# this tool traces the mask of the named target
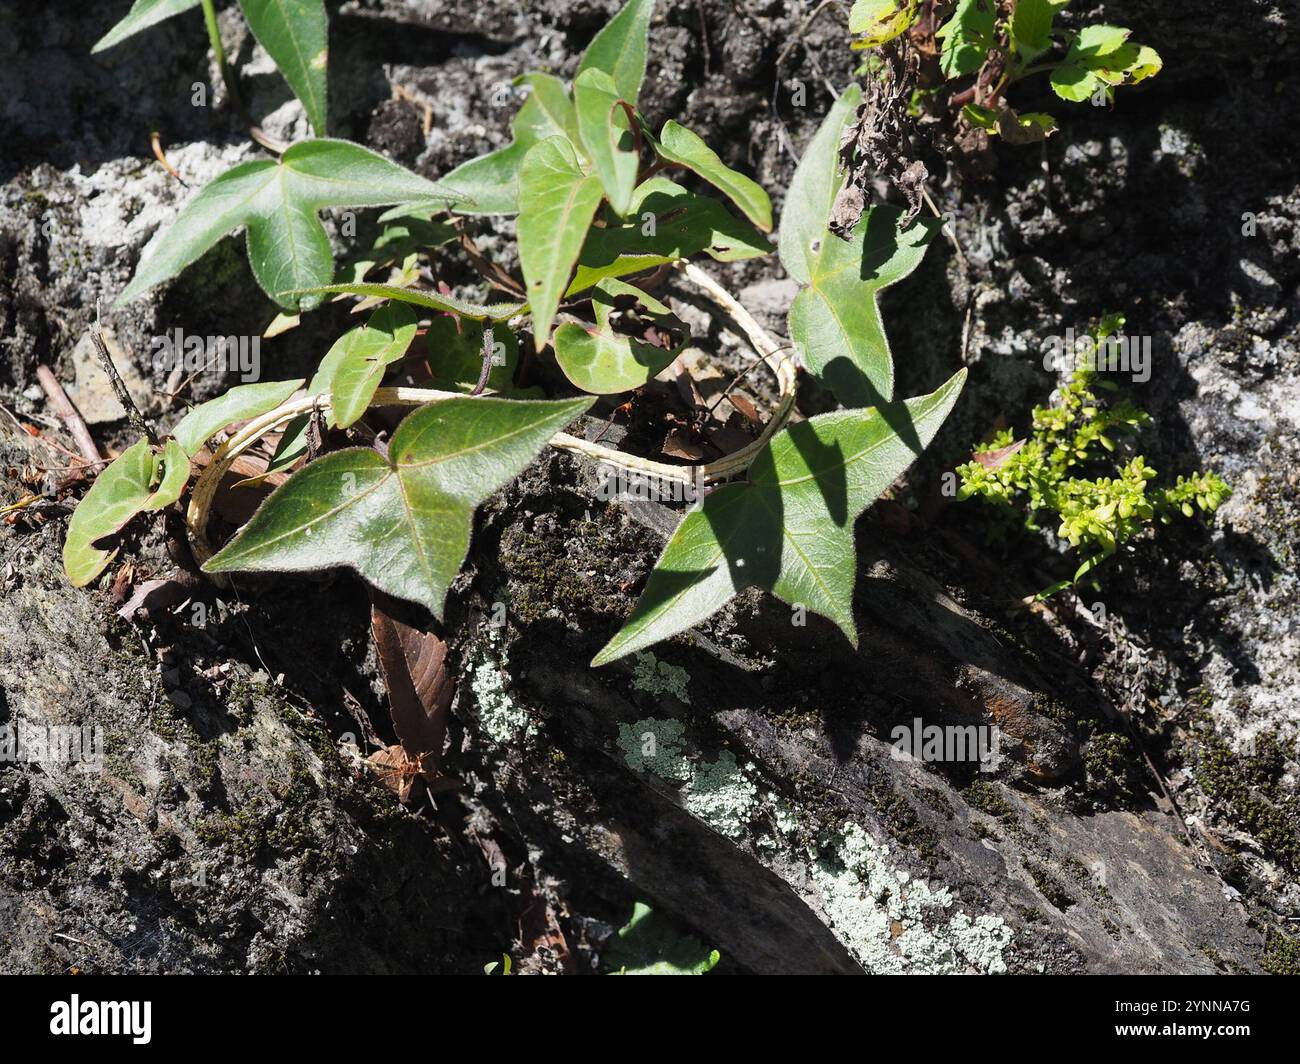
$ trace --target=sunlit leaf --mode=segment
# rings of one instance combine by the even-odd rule
[[[84,586],[101,574],[117,551],[99,546],[100,541],[119,532],[137,513],[162,509],[179,499],[189,478],[189,459],[179,443],[168,440],[161,454],[156,453],[145,439],[141,439],[100,472],[90,489],[78,505],[69,522],[63,553],[65,570],[73,586]]]
[[[635,106],[645,74],[649,23],[653,15],[655,0],[630,0],[592,40],[582,58],[577,72],[579,76],[590,68],[603,71],[611,77],[621,97]]]
[[[309,571],[341,567],[351,568],[380,591],[423,605],[440,618],[448,589],[467,555],[475,507],[521,472],[553,436],[589,407],[591,400],[533,401],[465,397],[432,402],[409,415],[393,434],[386,457],[371,449],[347,449],[330,453],[299,470],[264,502],[247,525],[203,567],[208,571]]]
[[[254,36],[270,56],[305,109],[313,130],[320,137],[327,135],[327,94],[328,20],[323,0],[239,0],[240,6]]]
[[[93,54],[110,48],[124,40],[172,16],[199,6],[202,0],[135,0],[127,15],[96,43],[91,50]]]
[[[996,44],[996,14],[994,0],[960,0],[951,18],[935,34],[943,43],[940,56],[940,67],[948,79],[976,72],[983,64],[989,52]]]
[[[342,339],[341,354],[332,372],[330,385],[332,413],[336,426],[345,428],[356,422],[365,412],[381,382],[388,366],[403,358],[418,332],[416,316],[409,306],[401,302],[391,301],[372,313],[366,324],[348,331]]]
[[[454,314],[478,320],[505,320],[526,310],[526,304],[510,303],[475,304],[449,295],[393,285],[368,282],[348,282],[301,290],[316,296],[331,294],[351,294],[374,298],[395,300],[435,311]]]
[[[803,285],[789,311],[790,336],[805,363],[846,406],[866,406],[891,400],[893,391],[892,356],[878,307],[879,292],[911,273],[922,259],[929,241],[940,226],[936,219],[924,219],[901,231],[902,212],[892,207],[875,207],[866,212],[848,241],[829,231],[828,225],[838,185],[838,149],[842,127],[854,116],[858,95],[852,90],[836,102],[806,150],[789,188],[779,236],[780,255],[788,272]]]
[[[730,213],[722,203],[710,197],[695,195],[664,176],[656,176],[637,186],[624,224],[591,228],[583,245],[574,279],[565,294],[572,296],[589,288],[602,278],[628,276],[704,252],[719,261],[733,261],[765,255],[772,250],[770,243],[752,224]]]
[[[780,431],[759,454],[743,482],[726,484],[705,496],[688,511],[648,579],[645,590],[623,628],[595,655],[593,666],[603,665],[701,623],[746,587],[759,586],[793,605],[830,618],[855,646],[857,638],[851,607],[856,571],[853,529],[856,517],[896,480],[930,442],[957,399],[966,375],[963,369],[931,395],[874,409],[843,411],[820,415]]]
[[[729,197],[754,224],[766,232],[772,229],[772,212],[770,200],[766,192],[753,180],[726,166],[716,152],[695,133],[670,119],[664,126],[658,142],[659,153],[666,159],[691,170]]]
[[[877,47],[896,38],[906,31],[916,20],[919,0],[854,0],[849,16],[849,32],[854,35],[861,35],[861,40],[855,43],[867,48]]]
[[[520,171],[521,211],[517,229],[519,255],[532,315],[535,342],[539,348],[547,344],[553,319],[603,195],[600,179],[582,172],[571,145],[563,137],[552,137],[531,148]]]
[[[631,123],[627,110],[620,103],[620,98],[613,80],[601,70],[591,69],[580,74],[574,85],[574,98],[581,141],[614,211],[621,216],[627,213],[637,181],[639,165]]]
[[[685,344],[687,329],[668,306],[637,288],[617,279],[603,279],[591,293],[596,321],[591,327],[566,322],[555,331],[554,348],[557,363],[570,381],[584,391],[595,394],[614,394],[640,387],[670,364]],[[610,319],[619,301],[631,303],[658,329],[667,346],[657,346],[617,332]]]
[[[303,379],[285,381],[265,382],[236,386],[218,397],[192,408],[173,429],[172,436],[188,456],[193,457],[213,435],[237,422],[248,420],[275,409],[288,399],[304,383]]]
[[[174,222],[147,246],[132,280],[116,302],[120,306],[179,273],[231,231],[246,225],[249,260],[259,284],[267,294],[289,310],[307,309],[319,302],[318,294],[297,298],[288,293],[327,286],[333,275],[332,254],[327,234],[317,215],[325,208],[383,206],[441,196],[436,186],[370,150],[346,141],[319,139],[294,143],[279,160],[257,160],[241,163],[209,183],[181,211]]]

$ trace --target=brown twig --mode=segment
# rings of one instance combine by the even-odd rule
[[[491,369],[495,345],[493,327],[488,321],[484,326],[483,337],[483,348],[482,365],[479,380],[470,395],[476,396],[482,394],[487,385]]]
[[[160,165],[185,188],[189,186],[167,158],[161,144],[161,140],[159,131],[152,131],[150,140],[153,152]]]
[[[495,262],[485,257],[479,250],[470,236],[462,230],[459,234],[459,244],[480,276],[494,286],[520,298],[526,298],[525,289],[516,279]]]
[[[100,463],[102,458],[86,423],[71,401],[60,383],[48,366],[40,363],[37,367],[38,380],[52,406],[61,419],[87,463]]]
[[[117,398],[132,426],[152,444],[157,446],[158,440],[154,431],[134,402],[114,365],[102,332],[96,327],[91,334],[99,359],[108,377]]]

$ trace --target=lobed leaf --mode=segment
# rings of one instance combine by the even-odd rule
[[[821,247],[828,238],[833,238],[827,226],[840,184],[838,151],[843,128],[854,114],[860,102],[861,90],[853,85],[835,102],[802,155],[785,198],[778,239],[779,257],[788,274],[805,285],[809,282]]]
[[[117,306],[130,301],[156,285],[175,276],[235,228],[246,227],[248,254],[255,276],[265,292],[288,310],[311,309],[320,299],[311,293],[296,299],[295,294],[330,284],[334,270],[328,235],[316,214],[326,208],[382,206],[445,197],[438,187],[368,149],[343,140],[316,139],[293,144],[278,161],[258,160],[241,163],[209,183],[182,209],[171,227],[155,238],[146,249],[130,283],[117,300]]]
[[[789,311],[789,335],[808,369],[817,375],[845,406],[858,407],[875,405],[892,399],[894,374],[891,350],[880,314],[879,299],[881,291],[912,273],[921,261],[930,241],[942,224],[938,219],[924,218],[902,230],[903,213],[895,207],[877,206],[867,211],[849,242],[828,233],[814,259],[809,284],[798,293]]]
[[[893,207],[875,207],[867,212],[848,241],[829,231],[828,225],[839,184],[838,163],[842,130],[856,112],[859,93],[851,89],[832,107],[801,159],[788,192],[779,237],[780,256],[787,272],[804,286],[789,310],[789,332],[807,367],[817,375],[845,406],[866,406],[891,400],[893,389],[893,361],[877,303],[881,291],[914,271],[940,223],[926,218],[901,231],[902,213]]]
[[[562,136],[576,145],[579,141],[573,104],[562,81],[548,74],[534,73],[518,79],[518,83],[530,85],[532,91],[511,122],[513,138],[510,144],[464,163],[454,169],[436,184],[446,197],[466,201],[456,206],[458,213],[475,215],[516,214],[519,210],[519,171],[526,154],[534,145],[552,136]]]
[[[1073,102],[1083,102],[1099,91],[1110,94],[1115,86],[1128,82],[1138,82],[1159,72],[1162,62],[1155,50],[1129,41],[1131,31],[1126,28],[1106,25],[1091,25],[1083,28],[1074,39],[1063,61],[1052,72],[1050,78],[1051,87],[1058,96]]]
[[[857,637],[851,607],[856,569],[853,529],[856,518],[904,471],[929,443],[956,402],[966,375],[964,368],[931,395],[876,408],[823,414],[784,429],[759,453],[744,482],[723,485],[691,507],[665,548],[627,622],[593,659],[592,666],[603,665],[699,624],[746,587],[759,586],[794,606],[803,606],[832,620],[856,647]]]
[[[468,552],[475,506],[519,474],[555,434],[590,406],[592,400],[530,401],[465,397],[431,403],[410,414],[393,434],[386,457],[368,449],[348,449],[327,454],[298,471],[266,500],[243,529],[203,567],[208,571],[310,571],[341,567],[351,568],[380,591],[424,606],[440,619],[448,590]]]

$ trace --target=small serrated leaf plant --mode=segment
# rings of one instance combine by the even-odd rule
[[[1037,597],[1041,599],[1084,583],[1098,588],[1097,569],[1154,523],[1169,524],[1177,514],[1191,519],[1198,511],[1212,515],[1232,491],[1216,473],[1180,474],[1172,485],[1155,485],[1156,472],[1141,454],[1131,454],[1122,437],[1132,437],[1151,422],[1150,416],[1126,399],[1107,404],[1097,394],[1118,387],[1091,368],[1079,367],[1059,390],[1056,403],[1033,409],[1031,436],[1017,440],[1011,427],[1001,430],[974,448],[972,460],[958,467],[958,501],[978,496],[1009,510],[1024,509],[1024,527],[1037,532],[1046,517],[1055,522],[1055,536],[1080,555],[1073,576],[1045,588]],[[1123,328],[1123,315],[1106,315],[1096,329],[1097,340]]]
[[[327,134],[327,93],[328,21],[324,0],[239,0],[239,6],[254,36],[266,51],[304,108],[314,131],[321,137]],[[127,14],[93,46],[92,53],[102,52],[175,15],[201,7],[215,60],[229,91],[234,95],[234,82],[228,71],[213,0],[135,0]]]
[[[1055,117],[1043,112],[1018,113],[1006,100],[1007,91],[1018,82],[1040,74],[1048,75],[1051,90],[1061,99],[1073,103],[1112,104],[1115,87],[1137,84],[1160,72],[1163,60],[1153,48],[1133,42],[1131,29],[1094,23],[1071,32],[1058,30],[1055,21],[1071,0],[957,0],[935,34],[939,49],[939,66],[945,80],[970,83],[951,97],[961,104],[963,116],[972,126],[1016,144],[1039,142],[1057,130]],[[856,0],[849,18],[854,48],[877,48],[894,40],[919,21],[917,0]]]
[[[838,183],[838,144],[857,103],[856,91],[837,101],[802,157],[791,185],[778,239],[781,262],[801,287],[789,314],[790,345],[780,345],[692,257],[732,261],[770,254],[771,203],[759,184],[728,166],[700,136],[669,120],[656,134],[637,111],[654,1],[631,0],[591,42],[570,85],[547,73],[519,79],[531,91],[512,122],[513,142],[428,183],[353,145],[312,140],[292,147],[279,162],[247,163],[198,196],[142,262],[127,297],[176,273],[227,230],[246,224],[256,276],[282,299],[360,298],[370,317],[336,341],[311,379],[243,385],[186,413],[160,453],[143,441],[112,465],[72,519],[66,556],[69,574],[79,585],[95,579],[111,559],[109,539],[138,511],[170,504],[185,486],[191,460],[213,437],[224,437],[193,485],[186,518],[195,553],[210,575],[351,568],[381,592],[419,604],[438,617],[469,549],[475,508],[516,476],[548,445],[597,461],[618,476],[703,487],[670,538],[630,616],[592,661],[603,665],[699,624],[749,586],[829,618],[854,643],[855,520],[926,448],[961,393],[963,370],[929,395],[900,402],[893,395],[893,362],[877,303],[879,292],[915,269],[936,229],[934,224],[904,225],[903,211],[876,206],[846,240],[827,229]],[[761,430],[714,461],[694,465],[653,460],[562,431],[600,401],[609,408],[644,394],[690,343],[689,328],[653,289],[673,270],[715,303],[776,379],[779,398]],[[408,259],[387,278],[364,279],[380,259],[371,249],[350,281],[332,284],[315,209],[340,201],[402,204],[385,217],[409,236],[411,224],[462,234],[461,250],[497,297],[457,296],[445,282],[427,288]],[[219,551],[207,543],[208,512],[223,477],[241,453],[280,432],[267,472],[294,471]],[[462,214],[514,216],[521,278],[477,250],[458,227]],[[793,413],[798,369],[817,377],[844,408],[802,421]],[[320,253],[307,264],[276,258],[279,232],[317,240]],[[372,411],[415,406],[385,440],[365,425]],[[423,334],[429,387],[402,383]],[[542,367],[548,391],[519,385],[521,351]],[[316,453],[322,423],[364,445]]]

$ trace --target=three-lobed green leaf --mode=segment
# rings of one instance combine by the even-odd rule
[[[789,311],[789,334],[805,363],[845,406],[861,407],[891,400],[893,392],[893,362],[878,303],[880,291],[911,273],[920,262],[939,223],[925,219],[902,231],[900,210],[882,205],[868,210],[848,241],[829,231],[828,225],[839,184],[838,151],[842,129],[856,111],[860,93],[852,88],[834,104],[801,159],[788,192],[779,235],[779,255],[788,273],[803,285]]]
[[[279,160],[254,160],[237,165],[208,184],[181,211],[170,228],[154,239],[145,251],[130,283],[116,301],[119,306],[178,274],[234,229],[246,227],[249,259],[258,283],[270,297],[289,310],[309,309],[320,301],[319,293],[296,297],[293,293],[328,285],[334,273],[330,242],[317,213],[322,209],[389,205],[440,197],[437,186],[374,152],[345,140],[317,139],[294,143]]]
[[[533,73],[518,79],[518,83],[529,85],[531,92],[511,122],[513,139],[509,145],[461,164],[436,183],[445,196],[458,200],[457,212],[472,215],[516,214],[519,210],[519,173],[524,157],[533,146],[549,137],[562,136],[576,144],[579,140],[573,103],[563,82],[549,74]]]
[[[961,370],[931,395],[873,409],[844,411],[820,415],[782,430],[759,452],[744,482],[726,484],[704,497],[688,511],[649,577],[646,588],[626,623],[593,659],[592,666],[601,666],[701,623],[746,587],[759,586],[791,604],[830,618],[856,647],[857,638],[851,605],[856,572],[853,528],[856,517],[902,474],[934,436],[959,396],[967,371]]]
[[[591,400],[531,401],[465,397],[432,402],[409,415],[393,434],[386,457],[370,449],[349,449],[330,453],[299,470],[267,499],[244,528],[203,567],[210,572],[257,571],[309,571],[347,566],[381,591],[423,605],[441,619],[447,591],[467,555],[475,506],[520,473],[553,436],[590,406]]]

